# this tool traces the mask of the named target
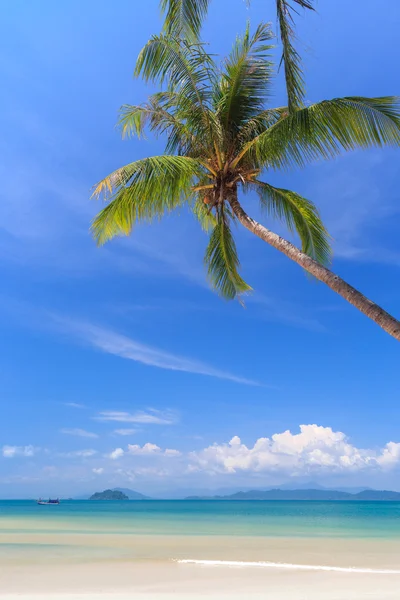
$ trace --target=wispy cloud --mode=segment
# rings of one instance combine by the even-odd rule
[[[151,346],[146,345],[136,340],[108,329],[85,322],[76,321],[59,317],[54,317],[56,323],[67,333],[76,337],[85,343],[106,353],[147,365],[167,370],[178,371],[204,375],[247,385],[261,385],[257,382],[217,368],[198,360],[173,354]]]
[[[64,405],[68,407],[79,409],[84,409],[87,407],[84,405],[79,403],[71,402],[65,402]]]
[[[64,428],[60,430],[62,434],[81,437],[90,438],[97,438],[99,437],[96,433],[90,432],[86,430],[78,428]]]
[[[123,429],[116,429],[112,432],[116,435],[125,436],[133,435],[139,430],[131,428],[125,428],[127,429],[121,428]]]
[[[333,238],[334,257],[356,262],[379,263],[400,266],[400,253],[397,248],[388,246],[392,240],[388,238],[382,239],[380,233],[385,223],[398,219],[399,211],[396,182],[397,172],[395,162],[385,161],[383,153],[379,151],[371,151],[367,153],[356,153],[342,158],[332,164],[320,165],[315,172],[308,194],[318,205],[321,209],[322,216]],[[379,172],[379,179],[375,176]]]
[[[12,458],[20,456],[23,457],[32,457],[39,450],[32,445],[22,446],[18,446],[4,445],[2,448],[2,454],[4,458]]]
[[[347,260],[365,263],[375,263],[395,266],[400,267],[400,251],[391,250],[376,245],[368,248],[361,245],[356,245],[352,243],[341,243],[336,245],[335,252],[336,256]]]
[[[88,458],[93,456],[97,454],[97,451],[93,449],[82,449],[84,450],[80,450],[62,453],[59,454],[60,457],[69,458]]]
[[[319,333],[327,332],[327,328],[316,318],[307,313],[302,307],[294,303],[286,301],[282,299],[273,299],[264,295],[257,293],[247,299],[248,302],[259,306],[260,310],[256,312],[255,316],[259,320],[261,312],[261,318],[270,321],[283,323],[287,325],[306,330]]]
[[[98,416],[95,417],[96,420],[105,421],[109,421],[131,423],[152,424],[167,425],[171,425],[177,422],[177,414],[171,411],[159,411],[154,409],[150,409],[147,411],[137,411],[133,413],[118,411],[101,411]],[[133,430],[125,429],[115,431],[122,435],[127,435]]]

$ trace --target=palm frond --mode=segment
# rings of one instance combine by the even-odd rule
[[[294,21],[293,15],[294,9],[287,0],[276,0],[277,12],[281,42],[283,47],[281,62],[284,67],[286,86],[287,91],[289,112],[299,109],[303,104],[305,91],[301,60],[300,56],[296,49],[294,44],[295,40]],[[313,0],[292,0],[298,5],[303,8],[313,10]]]
[[[195,97],[199,103],[203,103],[205,99],[205,93],[209,85],[209,71],[214,65],[211,55],[205,52],[201,44],[189,44],[184,41],[161,34],[153,36],[139,53],[135,69],[135,76],[142,75],[146,81],[159,81],[162,85],[167,78],[171,90],[182,90],[191,97]]]
[[[207,153],[207,147],[201,143],[201,136],[193,134],[193,129],[187,119],[182,119],[177,116],[176,110],[167,110],[166,105],[161,103],[158,98],[158,94],[152,96],[147,104],[141,105],[123,105],[120,110],[119,120],[117,124],[121,129],[123,137],[130,137],[135,135],[139,138],[143,137],[147,127],[158,136],[164,134],[168,137],[165,150],[166,154],[174,154],[192,156],[197,153],[202,154]],[[171,108],[176,108],[171,104]]]
[[[214,84],[213,79],[216,75],[216,68],[212,56],[205,52],[201,44],[189,44],[185,41],[162,35],[152,37],[142,50],[137,60],[135,75],[142,75],[146,81],[158,81],[162,84],[166,79],[168,83],[168,90],[175,95],[174,105],[176,109],[175,116],[182,121],[186,121],[194,136],[199,137],[204,141],[207,137],[210,143],[215,145],[222,137],[218,120],[210,107],[211,91]]]
[[[321,102],[302,109],[282,119],[248,143],[232,163],[232,167],[236,166],[244,156],[250,153],[254,161],[261,166],[277,169],[294,166],[303,166],[308,163],[320,159],[329,159],[343,151],[386,145],[400,145],[400,108],[399,97],[366,98],[362,97],[345,97]]]
[[[227,299],[232,299],[241,294],[251,291],[251,287],[242,279],[238,272],[239,262],[236,246],[229,225],[227,216],[222,210],[218,215],[217,223],[211,234],[205,257],[205,262],[208,268],[208,275],[211,282],[221,296]]]
[[[168,35],[175,37],[182,38],[192,42],[199,39],[200,31],[203,21],[207,13],[210,0],[161,0],[160,4],[161,10],[165,13],[164,32]]]
[[[288,228],[293,233],[296,231],[301,241],[302,251],[321,263],[325,264],[330,261],[331,253],[331,249],[329,241],[329,235],[322,222],[318,211],[315,205],[310,201],[292,191],[275,187],[266,183],[259,181],[255,181],[255,188],[260,198],[262,207],[272,216],[284,222]]]
[[[151,102],[141,105],[124,105],[120,108],[119,115],[119,119],[117,123],[121,130],[123,138],[127,137],[136,136],[140,139],[144,134],[147,125],[150,130],[161,134],[167,132],[172,127],[181,125],[172,114],[163,108],[159,103]]]
[[[117,235],[128,235],[136,221],[151,220],[173,210],[187,200],[192,194],[192,188],[194,180],[203,175],[203,167],[197,160],[186,157],[164,155],[151,157],[137,161],[119,169],[97,184],[93,196],[98,197],[102,195],[110,200],[108,206],[101,211],[92,222],[91,231],[98,244],[101,245]]]
[[[281,119],[286,117],[288,114],[288,107],[280,107],[276,108],[263,110],[246,122],[241,129],[238,136],[238,140],[242,147],[266,131]]]
[[[208,206],[204,202],[204,195],[198,195],[192,205],[191,209],[194,215],[200,224],[203,230],[208,233],[215,227],[217,222],[214,214],[210,211]]]
[[[270,51],[272,47],[270,43],[273,36],[269,24],[261,23],[253,35],[250,35],[250,27],[248,23],[244,36],[238,36],[226,63],[215,91],[214,102],[221,121],[226,132],[233,128],[233,134],[244,123],[262,111],[269,91],[272,73],[272,63],[270,59]]]

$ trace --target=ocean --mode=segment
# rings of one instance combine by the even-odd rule
[[[265,501],[215,501],[211,500],[193,501],[180,500],[122,501],[63,501],[57,506],[38,506],[35,501],[23,500],[0,500],[0,534],[29,532],[88,533],[147,535],[240,536],[328,538],[383,538],[400,539],[400,503],[395,502]]]

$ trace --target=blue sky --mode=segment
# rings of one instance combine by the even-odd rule
[[[364,484],[400,489],[400,421],[398,373],[399,349],[395,341],[327,288],[307,279],[299,268],[246,232],[236,231],[243,273],[255,291],[244,309],[237,303],[226,303],[208,289],[202,261],[207,239],[187,213],[169,216],[156,225],[139,227],[130,239],[117,240],[98,250],[88,233],[89,222],[101,205],[89,199],[91,186],[115,168],[143,156],[162,153],[162,140],[122,141],[115,125],[119,105],[144,102],[151,89],[132,77],[136,56],[150,35],[161,28],[156,0],[145,2],[139,14],[131,0],[27,3],[16,0],[5,8],[0,65],[3,92],[1,96],[0,309],[0,449],[0,497],[52,494],[71,495],[119,484],[159,495],[167,490],[271,485],[282,482],[312,480],[331,485]],[[334,239],[334,270],[394,314],[400,315],[400,221],[397,180],[399,150],[385,149],[353,153],[300,171],[270,175],[270,182],[296,190],[317,203]],[[364,1],[362,11],[344,1],[319,2],[317,14],[299,19],[300,48],[305,58],[308,102],[346,95],[379,96],[399,93],[397,36],[400,23],[400,6],[393,0],[384,15],[373,0]],[[215,52],[225,54],[249,17],[254,26],[261,20],[276,22],[272,0],[254,0],[251,11],[240,1],[214,0],[204,34]],[[282,78],[278,74],[273,102],[279,106],[285,101]],[[248,203],[248,211],[257,216],[257,208]]]

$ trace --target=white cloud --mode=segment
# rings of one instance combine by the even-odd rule
[[[244,444],[238,436],[234,436],[229,443],[215,444],[200,451],[190,453],[190,470],[201,470],[213,473],[236,473],[240,472],[255,473],[275,472],[293,476],[307,475],[316,472],[348,472],[367,469],[388,469],[400,464],[400,443],[389,442],[384,448],[377,450],[356,448],[342,431],[334,432],[332,428],[313,425],[300,425],[300,433],[292,434],[289,430],[275,434],[270,438],[259,438],[252,447]]]
[[[159,457],[174,457],[181,456],[181,451],[174,449],[166,449],[164,450],[156,444],[148,442],[142,446],[135,444],[128,444],[127,449],[117,448],[112,452],[108,456],[113,459],[118,459],[125,455],[125,456],[132,455],[144,457],[158,456]]]
[[[378,456],[377,461],[380,466],[384,467],[391,467],[397,465],[400,461],[400,443],[389,442],[385,447],[382,452],[380,456]]]
[[[104,468],[93,468],[92,471],[94,474],[99,475],[103,474],[104,470]]]
[[[118,411],[104,411],[100,412],[96,419],[102,421],[110,421],[131,423],[152,424],[170,425],[175,423],[177,419],[177,415],[170,411],[162,412],[164,411],[151,410],[147,411],[138,411],[133,413]]]
[[[3,457],[8,458],[13,458],[19,456],[28,457],[32,457],[36,453],[38,449],[31,445],[23,446],[16,446],[4,445],[2,448],[2,453]]]
[[[73,451],[69,452],[61,453],[58,455],[65,458],[88,458],[93,456],[97,454],[97,451],[93,449],[84,449],[82,450]]]
[[[126,428],[128,429],[121,428],[123,429],[117,429],[113,431],[114,434],[123,436],[127,436],[135,434],[139,430],[135,429]]]
[[[120,458],[124,455],[124,450],[121,448],[117,448],[109,454],[109,458],[113,459],[111,460],[116,460]]]
[[[85,343],[104,352],[147,365],[174,371],[179,371],[209,376],[227,380],[247,385],[260,385],[256,382],[219,369],[213,366],[194,359],[173,354],[157,348],[146,345],[136,340],[99,326],[86,322],[80,322],[60,317],[54,317],[54,321],[65,331],[70,335],[74,335]]]
[[[179,451],[175,449],[167,449],[164,451],[164,455],[168,457],[174,457],[181,456],[182,453]]]
[[[64,405],[68,407],[80,409],[82,409],[86,408],[86,406],[82,404],[73,402],[65,402]]]
[[[96,434],[92,432],[87,431],[83,429],[77,428],[64,428],[59,431],[64,434],[69,435],[88,438],[97,438],[100,437]]]
[[[142,447],[138,445],[128,445],[128,453],[131,454],[143,455],[150,454],[159,453],[161,452],[161,448],[155,444],[149,443],[145,443]]]

